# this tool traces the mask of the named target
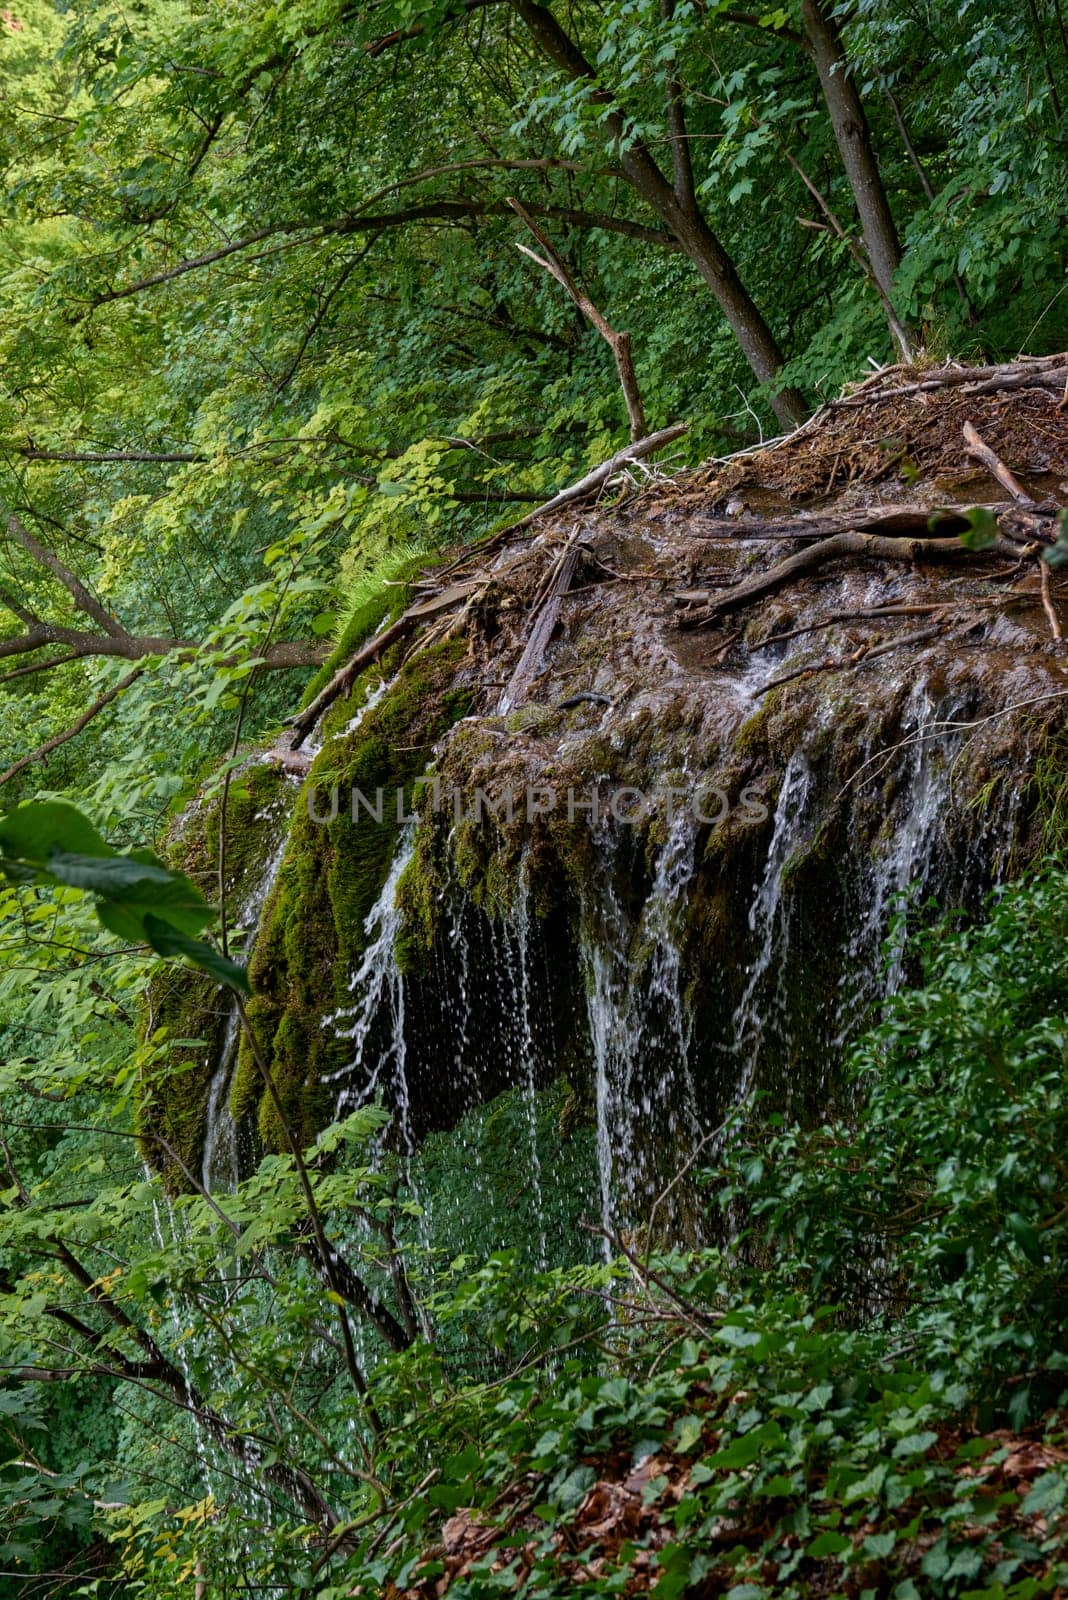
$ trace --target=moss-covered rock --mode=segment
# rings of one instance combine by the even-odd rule
[[[181,1166],[199,1173],[210,1087],[232,1012],[228,993],[204,975],[172,966],[161,966],[150,984],[141,1016],[141,1042],[153,1044],[152,1064],[143,1081],[139,1100],[138,1124],[145,1157],[166,1172],[177,1188],[189,1184]],[[254,753],[233,773],[225,795],[225,847],[220,856],[220,839],[223,832],[224,795],[221,785],[214,785],[208,797],[192,803],[175,819],[163,852],[170,862],[188,875],[213,904],[220,904],[220,859],[233,952],[239,959],[254,931],[242,926],[246,905],[286,823],[293,795],[280,770]]]
[[[327,1080],[346,1064],[347,1042],[323,1023],[349,999],[349,983],[365,947],[365,921],[383,887],[415,798],[416,780],[423,776],[436,741],[470,707],[471,691],[455,681],[464,643],[446,640],[423,650],[400,668],[389,689],[348,733],[352,703],[334,706],[324,728],[324,746],[313,765],[296,811],[285,857],[264,911],[250,970],[253,992],[248,1015],[267,1057],[292,1128],[307,1144],[329,1117],[333,1101]],[[283,1143],[275,1112],[266,1099],[246,1040],[242,1041],[230,1110],[239,1119],[256,1111],[260,1136],[272,1148]]]

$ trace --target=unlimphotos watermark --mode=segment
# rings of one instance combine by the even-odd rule
[[[353,786],[344,808],[354,824],[368,826],[413,822],[427,812],[450,815],[454,823],[490,821],[511,824],[519,818],[529,824],[551,816],[565,817],[569,824],[583,818],[593,827],[604,821],[633,826],[658,816],[669,823],[686,814],[699,824],[716,825],[730,817],[746,825],[766,822],[770,812],[757,789],[745,785],[734,797],[715,779],[700,779],[687,786],[661,784],[647,790],[629,786],[604,787],[597,785],[561,788],[547,783],[497,789],[446,787],[437,775],[417,779],[414,785],[389,790],[379,787],[369,794]],[[327,825],[342,815],[342,791],[337,784],[326,794],[311,787],[307,792],[307,816],[316,824]]]

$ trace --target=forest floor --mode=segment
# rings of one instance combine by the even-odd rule
[[[728,700],[741,692],[748,709],[786,680],[864,669],[888,655],[903,653],[911,677],[1000,677],[1007,688],[1033,696],[1059,688],[1068,622],[1068,539],[1057,519],[1068,498],[1068,355],[990,368],[888,369],[829,405],[784,439],[679,474],[636,460],[585,497],[535,513],[426,575],[406,613],[344,665],[314,713],[350,687],[359,671],[397,637],[413,634],[419,645],[462,632],[471,640],[466,677],[478,690],[482,716],[514,714],[522,706],[577,712],[558,732],[596,722],[602,731],[653,702],[659,715],[671,693],[707,695],[711,677]],[[533,716],[530,726],[543,736],[553,730]],[[311,724],[304,713],[294,745]]]

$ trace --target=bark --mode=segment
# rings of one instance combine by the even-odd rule
[[[894,276],[901,259],[901,248],[891,210],[874,151],[869,125],[852,76],[837,24],[826,7],[826,0],[802,0],[801,13],[809,50],[818,75],[840,156],[852,191],[860,221],[863,240],[876,283],[885,299],[891,299]],[[903,360],[912,359],[908,347],[901,349]],[[901,334],[892,328],[899,346],[902,342]]]
[[[68,728],[50,738],[29,754],[18,759],[0,775],[0,786],[5,784],[35,762],[46,759],[49,754],[74,738],[99,714],[117,699],[122,692],[133,684],[145,669],[139,666],[108,691],[97,698],[89,708]]]
[[[134,661],[174,653],[182,657],[193,656],[202,648],[198,641],[149,636],[127,636],[120,638],[90,633],[35,619],[25,634],[9,638],[0,638],[0,658],[23,655],[51,644],[66,644],[72,652],[70,659],[108,657]],[[329,647],[297,641],[285,641],[269,646],[260,665],[267,670],[320,666],[329,654]],[[50,661],[41,663],[42,670],[57,663]]]
[[[118,640],[128,639],[129,635],[117,619],[95,600],[78,578],[49,550],[32,535],[14,512],[7,512],[7,530],[36,562],[54,575],[69,592],[80,610],[103,629],[106,634]]]
[[[610,108],[604,119],[604,126],[618,148],[620,169],[631,188],[665,226],[709,286],[756,378],[773,389],[785,358],[771,330],[744,285],[733,262],[703,215],[696,209],[683,204],[644,143],[630,136],[620,112]],[[595,70],[549,9],[531,0],[512,0],[513,6],[542,54],[573,80],[595,80]],[[783,426],[793,426],[803,421],[808,412],[798,390],[787,387],[774,394],[770,403]]]

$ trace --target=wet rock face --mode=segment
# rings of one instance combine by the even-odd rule
[[[793,465],[775,454],[654,486],[624,507],[564,519],[498,553],[460,632],[411,698],[400,649],[359,680],[355,705],[386,678],[384,698],[354,731],[351,704],[327,725],[256,948],[259,1023],[306,1127],[379,1092],[396,1113],[390,1140],[403,1152],[509,1086],[533,1094],[564,1073],[596,1134],[603,1221],[632,1223],[741,1098],[762,1090],[769,1108],[814,1117],[836,1096],[844,1045],[873,1000],[907,976],[893,919],[902,895],[919,910],[977,909],[988,886],[1020,869],[1040,849],[1056,805],[1065,688],[1062,649],[1051,639],[1034,560],[914,558],[836,560],[699,629],[680,629],[678,594],[716,594],[784,560],[836,516],[901,535],[949,497],[950,449],[909,401],[908,414],[861,419],[907,438],[894,460],[856,431],[795,439]],[[1038,490],[1068,465],[1068,425],[1050,395],[1037,397],[1045,429],[1033,463],[991,401],[970,400],[968,412]],[[316,830],[301,808],[339,781],[345,814],[354,781],[367,797],[382,784],[391,818],[397,785],[413,821],[383,829],[365,809]],[[556,620],[530,663],[531,631],[551,600]],[[665,1227],[690,1231],[685,1198],[677,1194],[663,1216]],[[351,862],[369,863],[347,904],[330,886],[352,877]],[[567,590],[552,596],[552,575],[570,550]],[[873,453],[881,471],[863,493],[856,480]],[[740,502],[741,532],[727,527],[726,502]],[[960,477],[986,501],[995,493],[967,475]],[[855,481],[836,499],[843,470]]]

